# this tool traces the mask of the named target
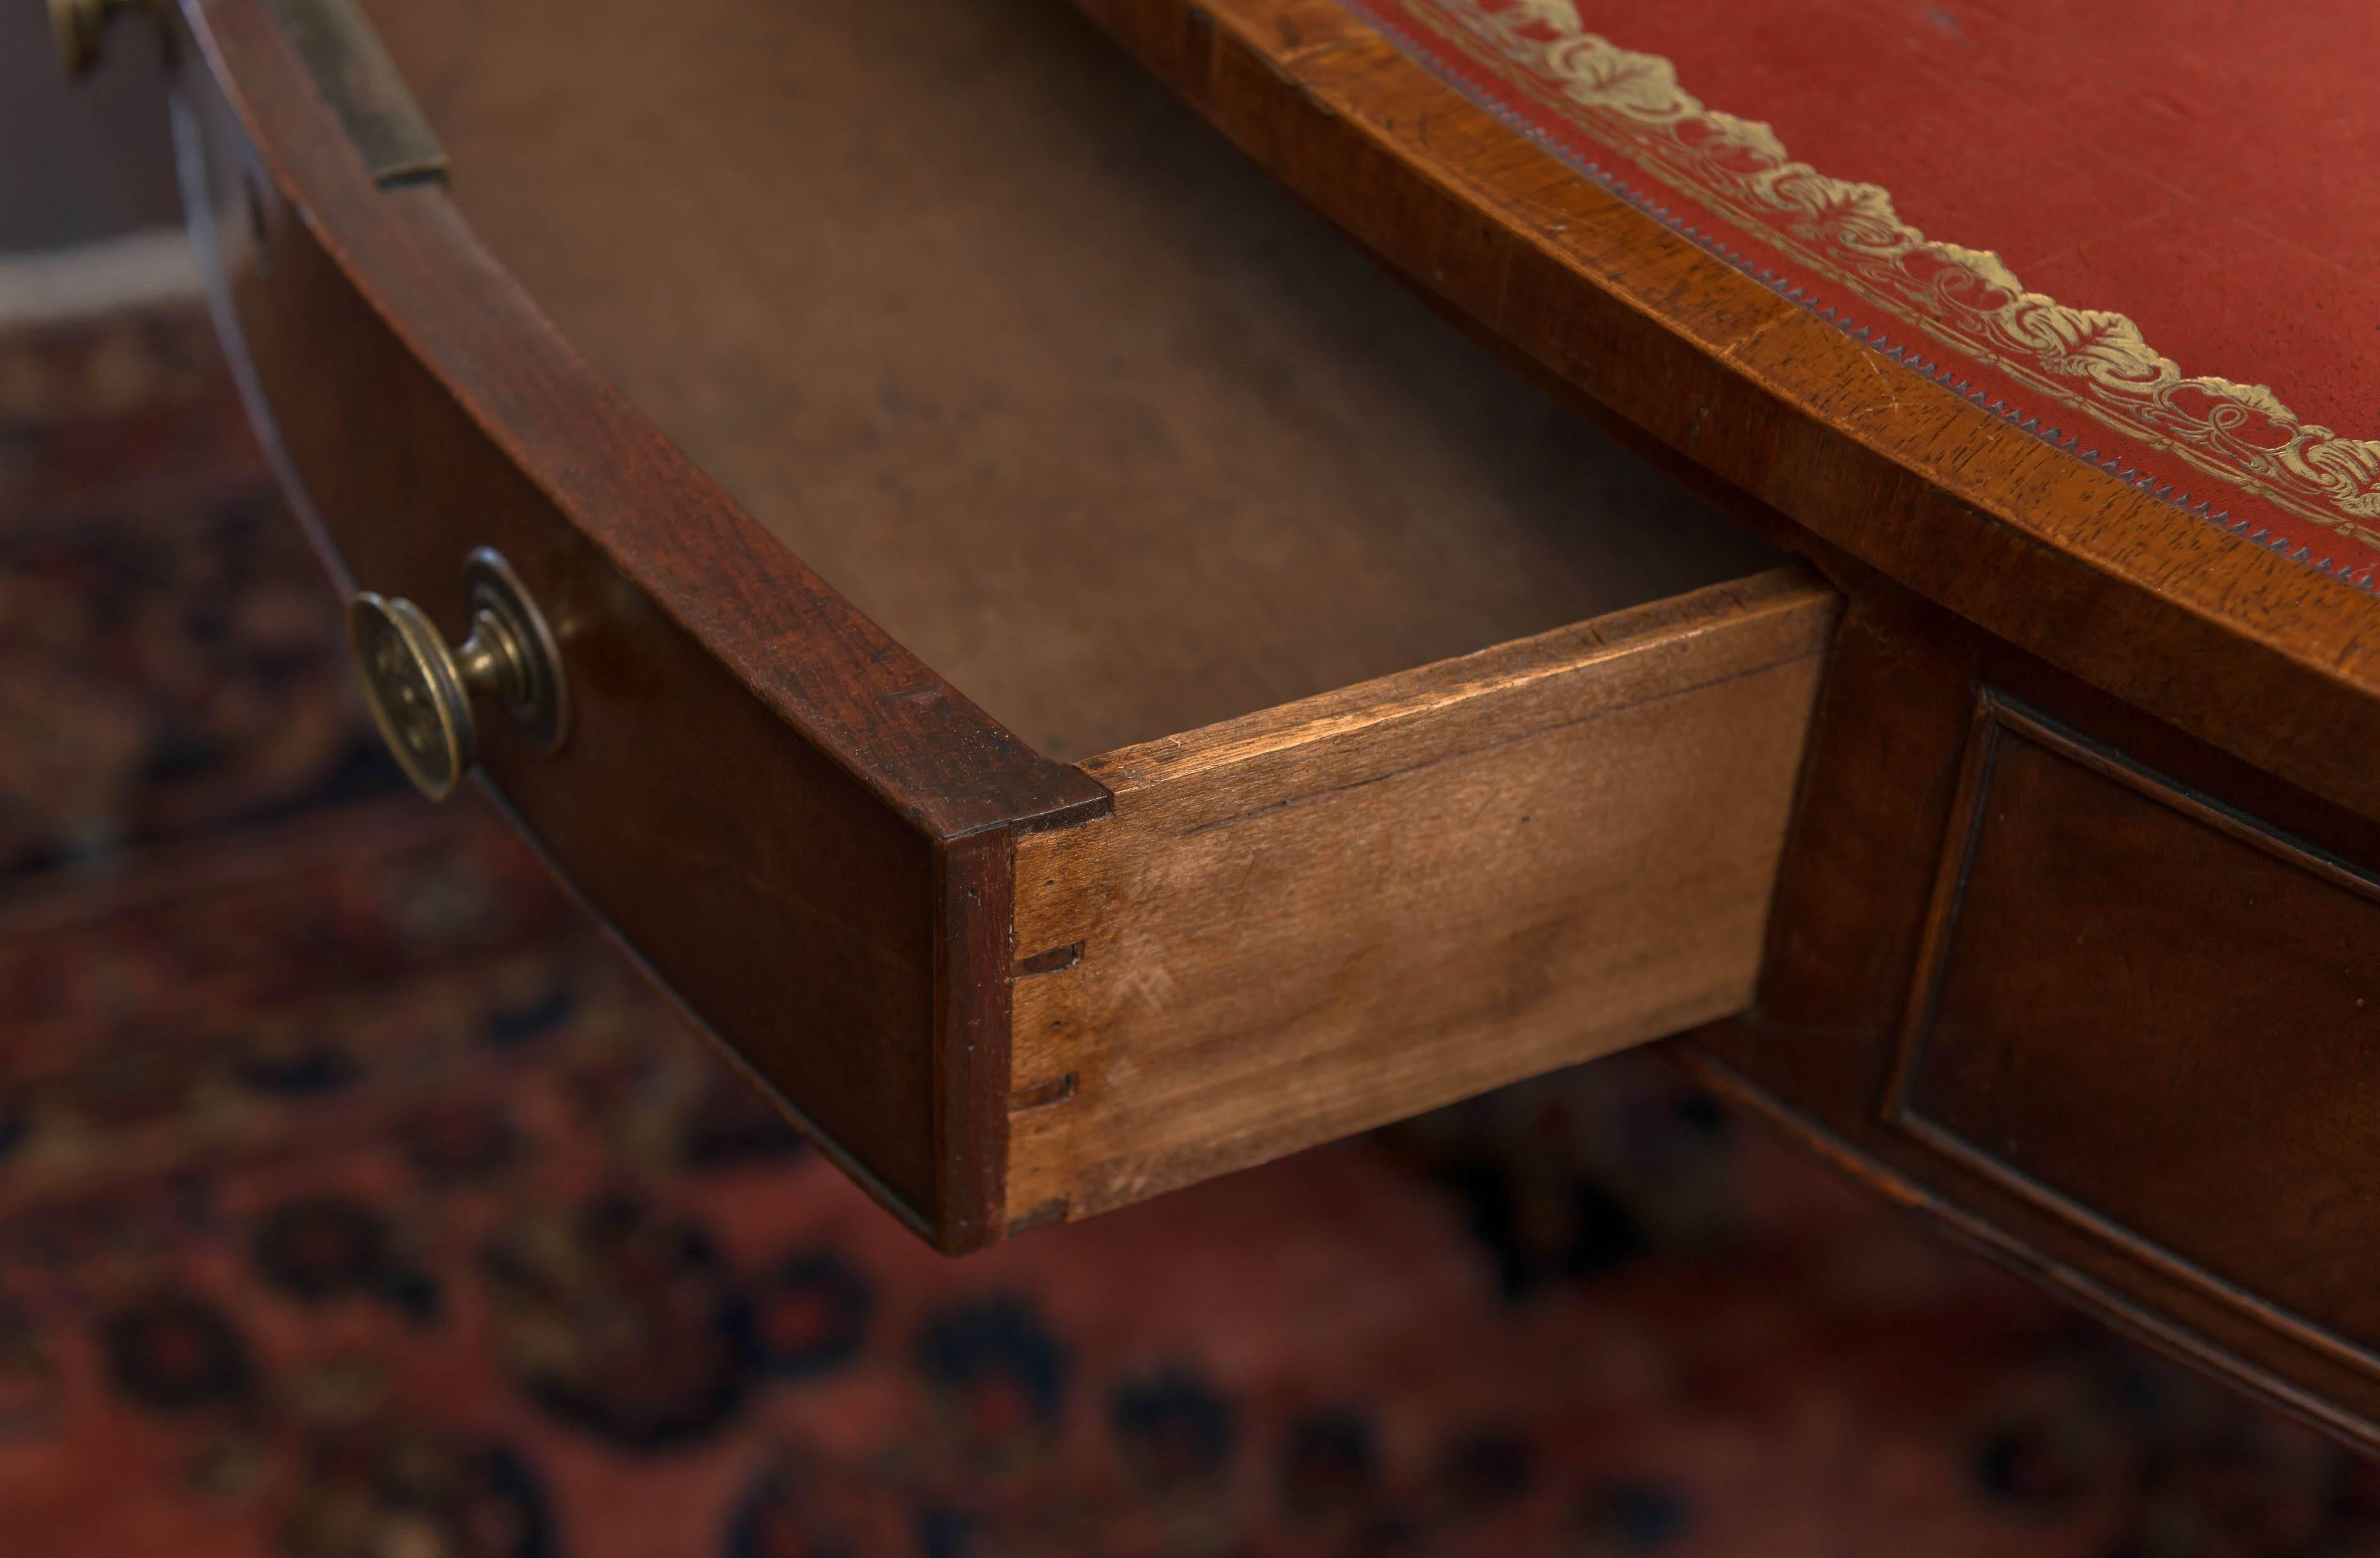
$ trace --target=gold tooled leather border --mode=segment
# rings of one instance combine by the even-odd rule
[[[2106,424],[2326,529],[2380,546],[2380,441],[2348,437],[2301,420],[2267,386],[2184,372],[2120,312],[2069,307],[2028,289],[1995,252],[1930,239],[1899,215],[1888,192],[1878,186],[1834,178],[1792,159],[1770,126],[1710,109],[1681,86],[1670,60],[1621,48],[1585,29],[1572,0],[1411,0],[1449,21],[1558,94],[1592,135],[1637,157],[1649,171],[1942,342]]]

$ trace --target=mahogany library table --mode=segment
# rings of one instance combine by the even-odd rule
[[[895,1215],[952,1252],[1091,1214],[1549,1069],[1666,1037],[1710,1083],[1852,1174],[2075,1298],[2342,1435],[2380,1446],[2380,450],[2370,367],[2380,341],[2380,6],[2182,0],[2158,10],[2035,0],[52,0],[70,61],[129,9],[169,30],[187,212],[253,416],[338,582],[382,733],[426,791],[476,781],[739,1066]]]

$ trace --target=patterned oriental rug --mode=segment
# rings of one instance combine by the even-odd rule
[[[2380,11],[2362,0],[2314,0],[2286,6],[2202,0],[2151,6],[2035,0],[1340,0],[1415,57],[1572,168],[1880,353],[2000,414],[2011,426],[2322,572],[2380,589],[2380,425],[2370,396],[2370,334],[2380,325],[2380,205],[2364,197],[2380,114],[2370,82],[2380,50]]]
[[[2158,1361],[1895,1220],[1695,1094],[1658,1056],[1625,1057],[955,1263],[932,1256],[803,1146],[674,1023],[499,828],[469,805],[437,811],[397,791],[346,702],[334,607],[248,440],[200,321],[174,312],[0,336],[0,1554],[324,1558],[904,1558],[1626,1554],[2239,1558],[2380,1553],[2380,1476],[2309,1434]]]

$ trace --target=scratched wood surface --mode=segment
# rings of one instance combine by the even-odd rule
[[[1087,1214],[1740,1010],[1751,998],[1773,882],[1838,597],[1805,570],[1782,569],[1096,760],[1085,765],[1116,794],[1112,818],[1018,840],[1009,1211],[1026,1224]]]

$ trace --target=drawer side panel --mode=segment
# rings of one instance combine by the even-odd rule
[[[1086,766],[1117,794],[1113,818],[1019,839],[1008,1211],[1024,1224],[1083,1216],[1738,1011],[1750,1000],[1782,842],[1835,610],[1834,594],[1803,571],[1787,568],[1093,761]]]

